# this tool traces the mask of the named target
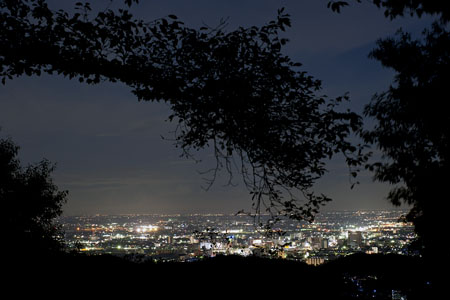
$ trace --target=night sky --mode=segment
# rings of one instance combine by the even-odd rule
[[[160,213],[234,213],[241,209],[250,209],[251,199],[238,175],[233,179],[237,187],[224,186],[226,178],[219,179],[207,192],[203,189],[207,184],[200,172],[209,169],[211,156],[207,150],[198,156],[205,161],[199,164],[180,157],[181,151],[160,136],[170,137],[175,124],[165,121],[171,112],[164,103],[139,102],[125,85],[107,83],[91,86],[57,76],[44,75],[39,77],[23,77],[15,79],[0,87],[0,137],[10,136],[21,148],[20,158],[24,164],[38,162],[44,157],[58,164],[53,178],[58,186],[69,191],[68,203],[64,207],[65,215],[94,214]],[[326,8],[328,0],[316,1],[270,1],[262,0],[218,1],[214,0],[196,1],[177,0],[155,1],[147,0],[132,9],[138,17],[151,20],[173,14],[190,27],[198,28],[205,23],[213,27],[223,18],[228,18],[228,32],[239,26],[260,26],[275,18],[278,8],[285,7],[292,20],[292,27],[284,35],[291,40],[283,51],[295,61],[301,62],[305,71],[323,82],[323,93],[333,98],[349,91],[350,99],[349,107],[359,113],[374,93],[386,90],[392,79],[393,73],[367,57],[377,39],[391,35],[400,27],[417,35],[430,23],[430,19],[400,18],[394,21],[385,18],[382,11],[369,3],[354,4],[339,15]],[[343,160],[336,159],[328,163],[329,173],[316,185],[316,191],[324,193],[335,200],[324,208],[328,210],[359,209],[385,209],[393,207],[385,200],[389,186],[372,182],[372,174],[363,172],[359,178],[360,184],[351,191],[348,170]],[[69,8],[72,1],[48,1],[56,8]],[[109,1],[104,1],[98,7],[106,7]]]

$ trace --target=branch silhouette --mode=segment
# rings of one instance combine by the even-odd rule
[[[98,84],[104,81],[121,82],[129,86],[140,101],[166,101],[173,111],[168,120],[178,123],[173,143],[189,158],[200,149],[211,147],[217,162],[212,175],[223,169],[231,176],[235,171],[240,174],[253,199],[256,214],[267,213],[312,221],[319,208],[332,199],[322,194],[315,194],[312,190],[315,181],[326,172],[325,161],[340,153],[344,155],[348,165],[353,169],[367,159],[361,152],[362,146],[353,144],[349,138],[351,133],[359,130],[362,123],[361,117],[350,111],[340,111],[339,104],[348,99],[348,94],[331,99],[319,94],[322,83],[301,69],[301,65],[282,53],[282,48],[289,40],[279,37],[290,25],[290,16],[280,9],[276,19],[260,27],[239,28],[227,33],[223,27],[193,29],[187,27],[173,15],[150,22],[135,19],[127,9],[112,10],[108,8],[97,13],[92,12],[89,3],[76,3],[73,15],[63,10],[54,11],[49,8],[46,1],[23,0],[19,1],[0,1],[0,75],[3,83],[15,77],[25,75],[57,74],[89,84]],[[127,6],[134,1],[126,1]]]

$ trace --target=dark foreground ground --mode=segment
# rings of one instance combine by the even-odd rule
[[[2,270],[4,287],[15,290],[16,296],[30,293],[35,296],[54,294],[57,289],[59,298],[65,299],[80,298],[86,299],[131,298],[169,298],[196,299],[200,298],[265,299],[277,298],[298,299],[403,299],[449,299],[435,297],[435,273],[420,258],[395,255],[375,255],[355,254],[315,267],[300,262],[252,257],[222,256],[189,263],[135,263],[116,257],[104,255],[98,256],[62,255],[14,258],[5,258]],[[448,278],[448,271],[444,269],[446,273],[438,276]],[[2,298],[6,299],[20,299],[23,297]]]

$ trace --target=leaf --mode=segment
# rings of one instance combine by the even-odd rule
[[[125,4],[129,7],[132,6],[133,2],[137,4],[139,3],[139,0],[124,0]]]
[[[332,8],[330,9],[335,12],[340,13],[341,6],[342,7],[350,5],[345,1],[329,1],[327,5],[328,8]]]

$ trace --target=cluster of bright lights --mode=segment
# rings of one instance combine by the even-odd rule
[[[158,226],[150,225],[142,225],[144,226],[140,226],[136,228],[136,232],[140,233],[155,232],[158,230]]]

